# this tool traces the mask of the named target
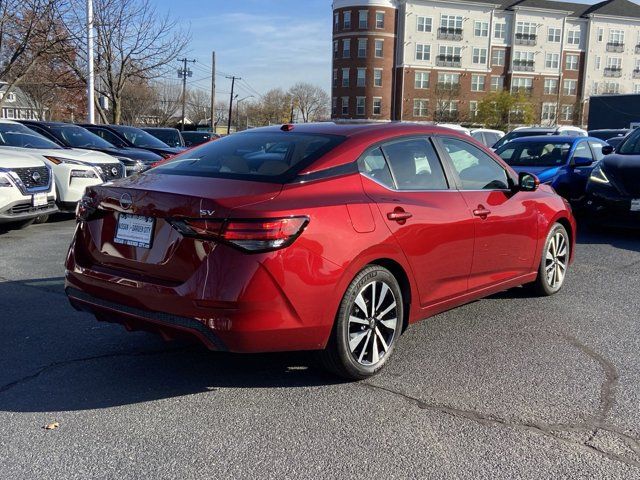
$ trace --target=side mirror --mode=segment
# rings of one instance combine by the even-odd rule
[[[605,155],[609,155],[613,153],[614,151],[614,147],[610,145],[604,145],[602,148],[602,154]]]
[[[535,175],[528,173],[524,172],[520,172],[518,178],[518,191],[536,191],[540,184],[539,179]]]
[[[583,157],[574,157],[572,163],[573,166],[578,167],[588,166],[592,165],[593,161],[592,159]]]

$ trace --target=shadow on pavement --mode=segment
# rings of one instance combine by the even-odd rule
[[[0,348],[7,368],[0,368],[0,411],[31,412],[67,411],[106,408],[194,394],[225,388],[285,388],[327,385],[341,381],[314,367],[314,356],[310,353],[291,353],[244,355],[208,351],[197,345],[175,342],[165,343],[154,335],[140,332],[128,333],[119,325],[99,323],[90,314],[75,312],[61,293],[62,278],[0,283],[0,304],[21,305],[20,315],[9,315],[0,322]],[[35,308],[46,301],[46,311]]]
[[[616,248],[640,252],[640,229],[627,229],[611,227],[600,227],[597,229],[583,227],[578,228],[577,244],[596,244],[609,245]]]

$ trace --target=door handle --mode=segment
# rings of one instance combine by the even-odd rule
[[[489,215],[491,214],[491,211],[487,209],[482,205],[480,205],[475,209],[473,211],[473,215],[481,218],[484,219]]]
[[[414,216],[400,207],[398,207],[392,212],[387,213],[387,218],[392,221],[395,221],[402,224],[406,222],[406,220]]]

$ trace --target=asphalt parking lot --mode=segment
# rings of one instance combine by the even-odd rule
[[[336,478],[340,477],[437,478],[639,478],[640,466],[640,233],[581,233],[575,262],[564,291],[552,298],[532,298],[517,288],[448,312],[413,326],[404,336],[383,374],[362,383],[341,383],[315,367],[308,354],[243,356],[208,352],[197,346],[167,343],[147,333],[127,333],[121,326],[99,323],[86,314],[73,311],[63,293],[63,261],[75,222],[65,220],[0,235],[0,479],[132,478]],[[49,422],[59,422],[56,430],[42,429]]]

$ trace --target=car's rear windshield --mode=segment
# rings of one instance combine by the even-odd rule
[[[183,143],[180,134],[179,130],[169,129],[150,129],[146,131],[163,142],[167,145],[171,147],[182,147]]]
[[[553,135],[552,131],[546,132],[548,131],[512,131],[500,139],[494,145],[492,148],[497,149],[508,142],[514,139],[519,138],[531,136]]]
[[[345,137],[330,135],[283,132],[245,132],[229,136],[215,142],[205,144],[176,157],[170,161],[151,170],[147,173],[167,174],[206,177],[230,178],[283,183],[294,177],[303,168],[331,150],[345,139]]]
[[[533,141],[531,142],[513,142],[504,146],[496,152],[505,162],[511,166],[532,166],[549,167],[563,165],[567,162],[567,157],[572,145],[567,142]]]
[[[113,128],[127,139],[133,145],[140,148],[157,148],[161,149],[169,147],[168,145],[145,131],[135,127],[123,126],[114,126]]]

